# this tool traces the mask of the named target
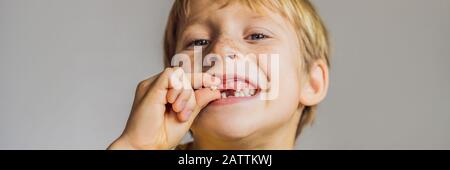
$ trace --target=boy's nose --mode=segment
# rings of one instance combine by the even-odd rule
[[[225,72],[225,62],[233,62],[239,58],[240,54],[239,50],[237,47],[237,43],[230,39],[221,39],[223,40],[219,40],[215,43],[213,43],[210,49],[209,53],[206,57],[204,61],[206,61],[206,66],[204,66],[204,71],[213,72]]]
[[[222,58],[234,59],[238,56],[239,52],[238,43],[234,40],[230,38],[222,38],[213,43],[213,45],[210,52],[218,55]]]

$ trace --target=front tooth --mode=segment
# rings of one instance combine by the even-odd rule
[[[234,94],[235,97],[238,97],[239,93],[238,91],[235,91]]]
[[[226,92],[222,92],[221,94],[221,98],[227,98]]]
[[[254,95],[256,91],[255,89],[250,89],[249,92],[250,95]]]
[[[244,89],[243,92],[245,96],[250,96],[249,89]]]
[[[245,97],[246,96],[244,92],[242,91],[241,90],[240,95],[241,97]]]

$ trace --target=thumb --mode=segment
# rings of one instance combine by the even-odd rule
[[[195,91],[195,96],[197,103],[197,109],[201,110],[202,109],[209,103],[217,99],[219,99],[221,98],[220,91],[216,90],[212,90],[209,88],[204,88]]]
[[[179,116],[182,116],[178,119],[183,120],[187,120],[187,124],[190,126],[202,109],[207,106],[207,104],[217,99],[221,99],[220,91],[216,89],[218,85],[220,85],[221,81],[220,79],[212,76],[206,73],[201,73],[196,76],[191,77],[192,80],[201,82],[200,84],[204,87],[203,89],[200,85],[198,90],[194,90],[194,94],[192,102],[188,102],[190,103],[186,105],[188,111],[180,113]],[[213,86],[216,88],[209,88]],[[191,74],[187,76],[192,76],[192,74]]]
[[[193,99],[192,106],[193,104],[192,111],[188,111],[188,113],[187,114],[183,113],[178,114],[178,116],[182,116],[182,118],[174,119],[173,124],[174,129],[177,129],[176,133],[172,133],[173,137],[177,137],[182,136],[188,131],[195,119],[202,109],[209,103],[215,100],[220,98],[220,92],[217,90],[212,90],[208,88],[204,88],[197,90],[193,93],[195,93],[195,97],[191,98]],[[186,120],[184,123],[179,123],[178,120]]]

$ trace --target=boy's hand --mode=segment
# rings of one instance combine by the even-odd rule
[[[112,143],[108,149],[171,149],[177,146],[183,137],[188,131],[194,120],[203,107],[213,100],[220,98],[220,93],[203,87],[218,86],[221,80],[205,73],[199,73],[195,76],[189,74],[185,74],[181,68],[168,68],[159,75],[143,81],[138,86],[136,92],[132,110],[125,129],[123,133],[117,140]],[[191,83],[193,81],[202,83],[198,85],[192,85],[197,83]],[[194,91],[194,89],[201,88]]]

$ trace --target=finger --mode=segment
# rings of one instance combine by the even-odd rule
[[[189,120],[196,106],[195,95],[195,93],[191,93],[191,95],[186,105],[182,111],[177,115],[180,122],[185,122]],[[194,119],[195,117],[197,115],[194,115]]]
[[[183,132],[183,134],[188,131],[194,121],[198,115],[202,108],[203,108],[210,102],[220,98],[220,92],[217,90],[212,90],[208,88],[204,88],[199,90],[194,91],[194,92],[189,99],[187,104],[182,112],[177,114],[177,122],[174,122],[173,127],[173,128],[178,129],[179,132]]]
[[[154,82],[150,89],[149,89],[145,95],[142,100],[142,104],[147,105],[152,104],[152,102],[157,105],[160,104],[164,105],[168,103],[167,100],[167,93],[169,89],[174,86],[172,85],[170,81],[171,77],[178,77],[176,76],[184,77],[182,76],[183,72],[182,69],[178,68],[166,68],[159,76]]]
[[[170,74],[169,79],[169,88],[178,89],[176,90],[182,89],[185,82],[183,82],[187,80],[185,80],[186,78],[183,69],[179,68],[173,68],[173,72]]]
[[[212,90],[208,88],[204,88],[195,91],[196,106],[196,110],[200,110],[204,108],[206,105],[215,100],[221,98],[220,91],[216,90]]]
[[[182,89],[169,89],[167,95],[167,99],[168,103],[169,103],[173,104],[181,93],[182,91]]]
[[[206,88],[202,88],[198,90],[193,91],[195,92],[194,93],[182,112],[178,114],[179,120],[183,122],[187,121],[189,125],[190,124],[194,121],[200,111],[209,103],[217,99],[220,99],[220,91],[214,89]],[[210,74],[204,73],[200,75],[202,76],[197,76],[197,78],[200,77],[202,78],[196,80],[202,80],[202,83],[204,87],[216,86],[220,85],[221,81],[219,78],[211,76]]]
[[[178,114],[178,118],[181,122],[185,122],[190,126],[203,108],[209,103],[215,100],[220,98],[220,92],[217,90],[212,90],[208,88],[202,88],[204,89],[196,90],[194,93],[191,98],[188,102],[185,108],[182,112]]]
[[[177,77],[177,73],[178,74],[181,72],[176,68],[166,68],[160,75],[156,80],[153,87],[159,89],[167,89],[171,86],[175,86],[176,85],[172,85],[173,82],[170,82],[171,77]]]
[[[178,97],[175,102],[176,103],[173,103],[172,107],[175,112],[179,112],[183,111],[183,110],[185,107],[188,101],[192,94],[192,90],[183,90],[181,94]]]
[[[169,82],[169,89],[170,89],[167,94],[167,98],[168,102],[173,104],[181,93],[182,93],[183,90],[191,90],[192,88],[190,84],[190,82],[183,70],[184,69],[178,68],[173,68],[175,69],[173,73],[170,75]]]

